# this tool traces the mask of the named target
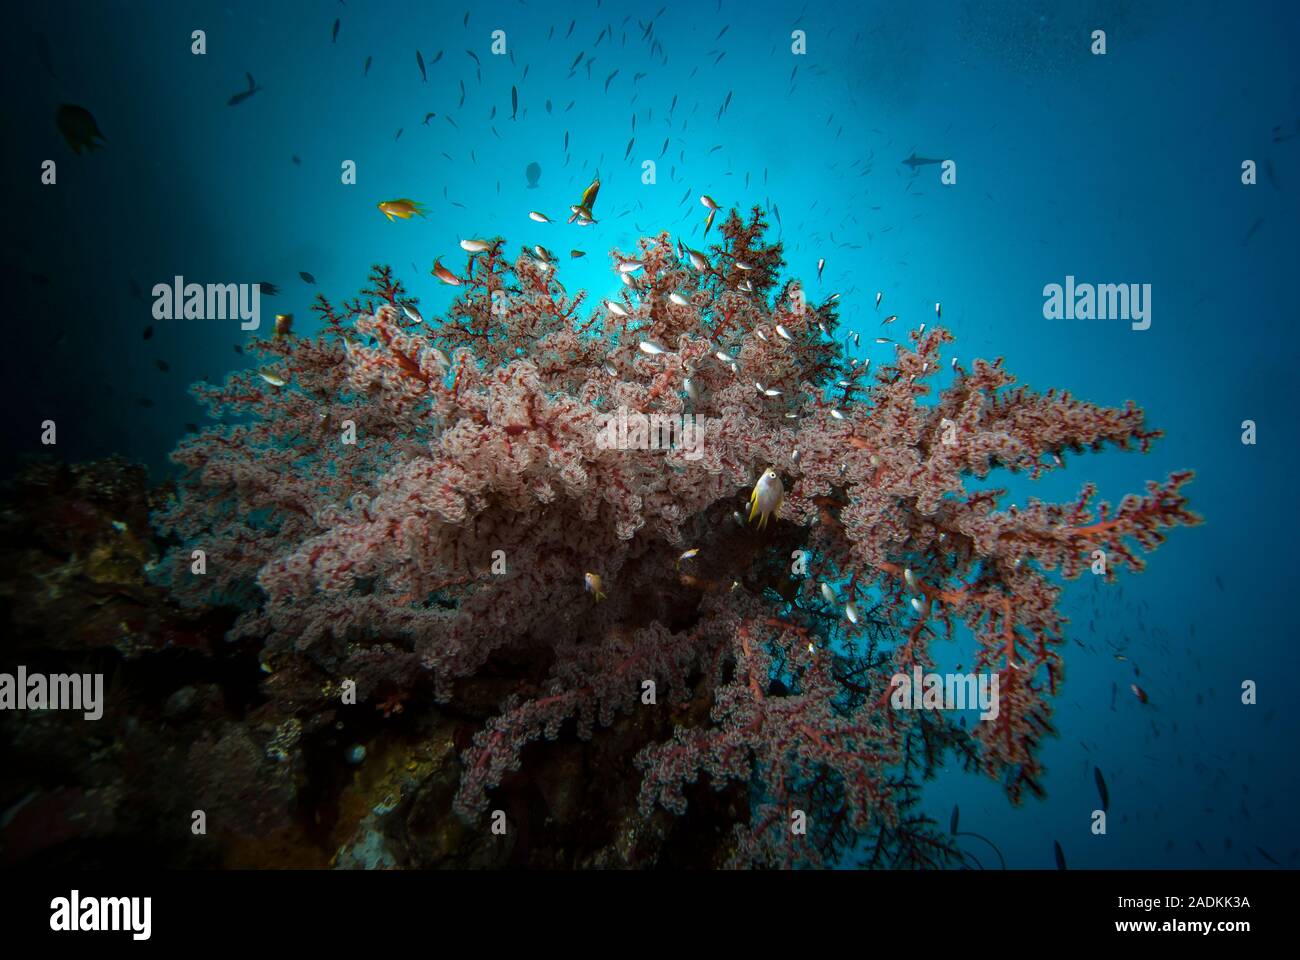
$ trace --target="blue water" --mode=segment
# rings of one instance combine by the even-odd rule
[[[489,235],[589,256],[561,267],[566,286],[605,295],[619,289],[605,253],[663,229],[701,246],[703,192],[727,206],[777,205],[790,268],[818,292],[842,291],[846,321],[868,344],[878,331],[873,294],[904,322],[931,321],[938,300],[961,358],[1002,356],[1020,381],[1112,405],[1133,398],[1166,435],[1150,453],[1079,457],[1035,492],[1066,500],[1089,478],[1112,500],[1186,466],[1198,471],[1189,492],[1206,525],[1174,532],[1143,574],[1107,588],[1084,576],[1065,602],[1077,628],[1046,759],[1048,798],[1011,809],[997,784],[951,771],[931,786],[926,807],[942,823],[959,803],[963,827],[993,839],[1013,867],[1051,867],[1056,839],[1072,867],[1265,866],[1257,846],[1290,867],[1300,863],[1295,823],[1298,657],[1291,605],[1297,439],[1293,411],[1300,171],[1300,21],[1293,3],[879,3],[672,2],[654,19],[666,66],[639,36],[660,3],[512,3],[465,5],[317,0],[309,3],[45,3],[19,10],[5,35],[4,270],[8,315],[6,457],[39,450],[37,423],[56,419],[60,454],[72,460],[121,452],[165,475],[167,451],[199,412],[184,388],[244,362],[232,349],[246,336],[230,323],[153,321],[147,296],[155,282],[276,282],[283,290],[264,310],[294,313],[306,332],[312,295],[354,296],[372,263],[390,263],[432,317],[453,295],[427,273],[434,257],[460,262],[457,239]],[[1152,325],[1043,319],[1043,287],[1070,275],[1087,282],[1152,284]],[[61,100],[92,111],[109,142],[93,156],[72,156],[51,119]],[[596,225],[582,230],[561,221],[596,172],[602,177]],[[1094,763],[1110,783],[1108,835],[1090,834]],[[399,196],[425,202],[429,219],[389,223],[374,205]],[[956,184],[941,185],[938,166],[902,166],[912,153],[956,161]],[[240,106],[226,106],[249,71],[263,89]],[[490,55],[491,30],[502,29],[513,57]],[[1107,55],[1089,54],[1089,31],[1107,30]],[[57,161],[58,186],[39,185],[42,160]],[[1240,704],[1242,681],[1258,681],[1258,706]],[[806,30],[807,54],[790,53],[791,30]],[[1240,183],[1245,159],[1258,162],[1258,184]],[[54,75],[42,63],[35,34],[48,38]],[[1258,423],[1257,445],[1239,441],[1245,419]],[[194,29],[206,30],[207,54],[190,53]],[[341,163],[355,161],[357,184],[341,184]],[[654,185],[641,182],[645,159],[658,161]],[[536,190],[524,178],[530,160],[543,168]],[[1145,708],[1127,689],[1135,679],[1151,696]],[[537,225],[527,211],[539,209],[562,222]],[[511,121],[510,86],[519,87],[519,118]]]

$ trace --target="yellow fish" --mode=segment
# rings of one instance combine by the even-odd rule
[[[602,580],[600,576],[590,572],[584,574],[585,587],[586,591],[593,594],[596,602],[603,600],[606,596],[602,591]]]
[[[292,334],[293,314],[275,314],[274,339],[281,339]]]
[[[406,198],[380,202],[377,207],[391,222],[396,218],[409,219],[414,215],[426,217],[421,204],[415,201]]]
[[[758,527],[763,530],[769,516],[778,516],[784,497],[784,491],[782,483],[775,470],[769,467],[755,484],[750,498],[751,508],[748,521],[752,522],[755,516],[760,516]]]
[[[580,218],[595,223],[593,210],[600,186],[600,181],[597,177],[584,191],[579,203],[570,207],[572,214],[568,222],[572,223]]]

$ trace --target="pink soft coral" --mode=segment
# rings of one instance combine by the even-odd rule
[[[643,812],[685,809],[683,786],[705,772],[717,787],[732,779],[749,785],[750,812],[737,827],[734,862],[817,863],[837,856],[862,837],[873,864],[952,863],[953,850],[911,810],[918,780],[950,749],[1005,781],[1013,798],[1042,788],[1038,749],[1061,677],[1062,622],[1048,570],[1076,577],[1097,549],[1108,551],[1110,570],[1141,567],[1137,550],[1155,547],[1167,527],[1198,522],[1181,494],[1184,472],[1111,510],[1089,513],[1090,486],[1074,505],[998,510],[999,491],[967,492],[962,478],[1005,468],[1035,476],[1064,466],[1063,454],[1109,444],[1145,449],[1154,436],[1133,404],[1116,410],[1016,387],[999,360],[949,372],[941,353],[952,337],[940,327],[916,331],[871,373],[849,363],[836,339],[836,302],[808,305],[797,282],[780,282],[781,246],[762,244],[765,224],[756,208],[747,222],[732,212],[700,271],[663,234],[613,258],[644,262],[615,312],[602,305],[585,319],[548,264],[526,253],[510,263],[494,250],[470,260],[465,291],[442,324],[415,324],[402,309],[409,299],[387,268],[375,268],[372,287],[337,311],[321,297],[322,335],[256,344],[288,386],[277,388],[247,370],[196,392],[214,414],[239,418],[182,443],[173,457],[184,469],[176,502],[158,521],[183,544],[172,556],[172,583],[195,601],[240,598],[246,607],[235,634],[264,638],[267,655],[301,657],[335,678],[356,678],[361,696],[379,701],[430,676],[442,701],[499,651],[544,650],[552,666],[541,690],[509,698],[466,753],[457,810],[473,819],[531,738],[553,737],[571,717],[585,738],[620,711],[678,708],[704,697],[712,717],[640,752]],[[998,675],[1003,701],[997,718],[968,734],[940,717],[890,708],[888,677],[931,662],[928,644],[960,622],[973,631],[978,669]],[[596,442],[602,414],[628,411],[709,417],[702,451],[605,449]],[[771,463],[787,490],[780,522],[762,534],[733,521],[757,475]],[[864,607],[856,626],[820,596],[818,582],[844,583],[838,598]],[[601,575],[608,600],[597,604],[582,586],[587,571]],[[795,808],[813,818],[806,838],[787,829]],[[207,551],[208,575],[190,575],[191,550]],[[790,574],[794,550],[806,552],[809,576]],[[648,680],[656,683],[658,708],[641,701]],[[659,343],[669,352],[648,356],[639,342]],[[932,404],[917,401],[950,380]]]

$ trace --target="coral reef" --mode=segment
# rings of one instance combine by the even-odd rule
[[[13,673],[18,665],[49,673],[92,672],[107,678],[103,716],[90,722],[74,711],[0,711],[0,751],[6,761],[0,781],[0,864],[39,868],[110,868],[123,862],[175,868],[596,866],[707,865],[717,860],[721,818],[735,819],[734,793],[699,797],[690,828],[662,813],[648,822],[639,817],[635,782],[607,783],[599,772],[630,767],[638,748],[670,734],[669,720],[645,715],[621,719],[596,741],[535,744],[526,752],[529,775],[509,777],[493,794],[518,828],[502,839],[467,828],[450,809],[460,777],[459,754],[494,710],[507,678],[488,674],[460,683],[455,714],[386,697],[387,710],[339,710],[331,699],[306,712],[302,692],[323,682],[300,661],[267,677],[260,643],[223,641],[237,614],[231,607],[178,608],[165,590],[148,582],[161,545],[153,539],[147,516],[170,496],[167,487],[150,489],[144,469],[120,459],[68,466],[49,461],[31,463],[0,491],[0,613],[8,626],[0,656],[0,673]],[[206,833],[191,832],[194,810],[207,814]],[[295,697],[279,695],[298,666]]]
[[[367,711],[371,728],[406,723],[458,769],[421,780],[460,816],[444,847],[487,846],[464,862],[504,862],[521,854],[491,849],[486,811],[506,810],[511,844],[536,849],[536,835],[604,804],[590,782],[627,801],[599,819],[613,834],[549,862],[579,864],[671,862],[688,830],[730,824],[709,849],[710,862],[783,866],[831,864],[850,854],[871,866],[942,866],[960,862],[948,838],[915,809],[923,780],[949,755],[1002,781],[1012,799],[1044,790],[1039,751],[1062,679],[1064,622],[1057,610],[1060,577],[1075,578],[1104,550],[1108,576],[1137,569],[1171,526],[1196,524],[1181,490],[1192,474],[1178,473],[1117,505],[1094,505],[1091,485],[1073,503],[1001,508],[1002,491],[965,486],[1000,469],[1039,477],[1078,453],[1108,445],[1145,451],[1155,437],[1135,405],[1112,409],[1016,385],[1000,362],[947,363],[948,331],[921,325],[876,366],[847,356],[835,296],[813,305],[797,281],[781,279],[782,254],[756,207],[746,219],[733,210],[709,252],[690,251],[661,234],[612,255],[625,291],[584,314],[585,295],[567,293],[546,250],[505,257],[499,243],[468,259],[460,295],[443,319],[428,322],[388,268],[375,267],[369,288],[338,307],[319,297],[322,333],[255,342],[264,365],[194,389],[218,423],[179,444],[176,495],[153,519],[171,546],[155,573],[188,606],[240,608],[228,639],[260,648],[262,696],[302,739],[325,736],[348,712]],[[968,730],[943,715],[890,706],[890,676],[933,664],[930,644],[948,636],[972,645],[971,663],[1000,681],[999,715]],[[704,424],[703,445],[633,450],[598,442],[606,417],[622,410]],[[771,465],[783,481],[784,505],[763,531],[738,517],[757,478]],[[399,860],[361,826],[344,859],[362,865]],[[537,813],[509,803],[522,768]],[[236,741],[202,747],[254,761],[252,746]],[[551,740],[548,766],[529,772],[532,750]],[[585,573],[600,576],[605,600],[584,590]],[[419,801],[405,811],[406,822],[432,822]],[[341,706],[340,690],[353,681],[359,706]],[[672,825],[693,804],[689,828]]]

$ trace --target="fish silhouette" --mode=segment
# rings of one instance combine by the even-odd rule
[[[246,73],[246,77],[248,81],[248,88],[244,91],[234,94],[228,101],[228,106],[234,106],[239,104],[250,97],[262,88],[255,85],[254,79],[250,73]]]
[[[541,172],[541,166],[535,161],[528,164],[526,168],[525,173],[528,188],[532,189],[537,187]]]
[[[927,165],[940,164],[944,162],[942,159],[938,159],[919,157],[916,154],[914,149],[910,156],[900,162],[914,169],[920,166]]]
[[[59,105],[56,115],[56,124],[61,134],[75,154],[79,154],[84,150],[92,151],[102,145],[106,138],[97,126],[97,122],[89,111],[77,105],[65,103]]]

